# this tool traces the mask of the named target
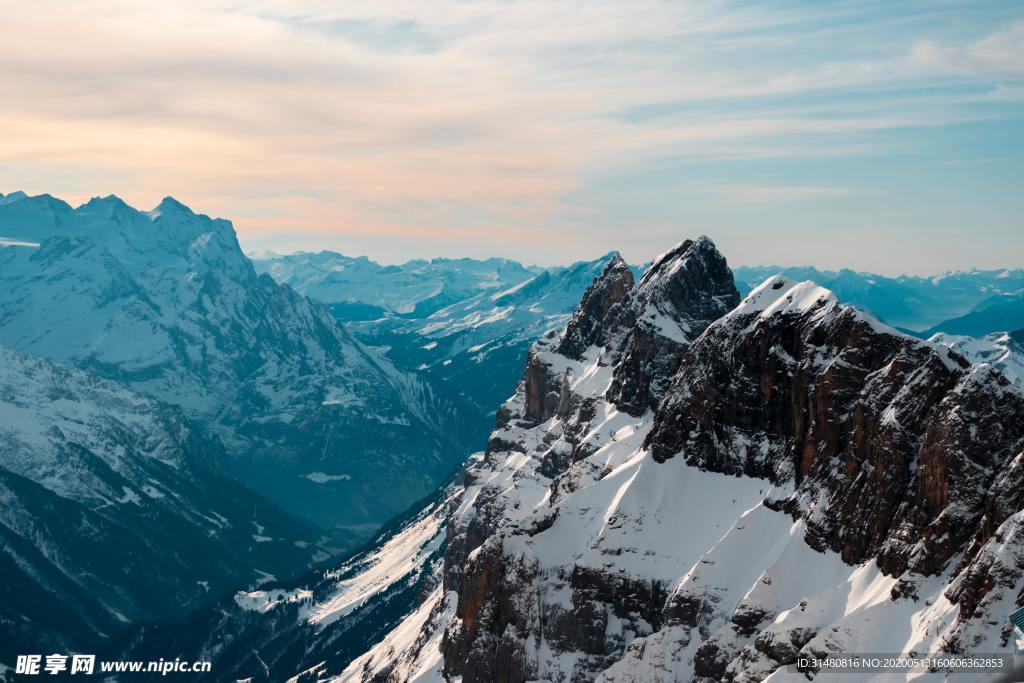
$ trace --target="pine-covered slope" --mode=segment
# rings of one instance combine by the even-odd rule
[[[180,616],[233,586],[270,574],[290,572],[328,556],[318,545],[319,531],[284,513],[224,475],[218,467],[224,462],[223,446],[185,419],[179,409],[144,397],[114,382],[0,347],[0,573],[3,577],[0,604],[0,661],[12,665],[16,654],[86,648],[136,621]]]
[[[472,459],[447,524],[444,563],[432,598],[341,674],[340,680],[585,681],[763,680],[795,662],[799,652],[985,653],[1011,651],[1009,613],[1020,606],[1024,583],[1021,476],[1024,459],[1024,397],[996,366],[970,362],[950,348],[913,339],[846,305],[820,286],[773,276],[740,302],[725,259],[703,238],[666,253],[635,285],[624,263],[612,262],[588,291],[565,331],[543,339],[532,348],[522,384],[502,409],[486,451]]]
[[[226,443],[231,473],[291,511],[357,536],[363,535],[435,488],[467,452],[457,399],[444,396],[421,377],[399,369],[342,329],[322,306],[256,272],[240,250],[230,223],[196,214],[169,197],[151,212],[137,211],[115,197],[95,199],[77,209],[49,196],[27,197],[18,193],[0,199],[0,221],[5,237],[22,244],[0,247],[0,343],[27,353],[70,364],[125,383],[137,391],[177,406],[215,432]]]

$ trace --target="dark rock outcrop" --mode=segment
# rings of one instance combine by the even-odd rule
[[[892,331],[827,297],[776,315],[735,314],[715,325],[688,349],[646,443],[658,462],[680,455],[690,464],[708,470],[798,483],[799,487],[786,508],[798,514],[810,513],[813,504],[818,514],[808,522],[808,542],[814,547],[831,548],[852,564],[875,556],[886,573],[898,575],[909,569],[928,576],[940,570],[967,541],[980,522],[985,528],[975,542],[983,543],[1020,502],[1015,494],[989,495],[1003,465],[1024,439],[1024,401],[994,369],[972,368],[962,358]]]
[[[713,321],[724,315],[739,303],[739,295],[725,259],[708,238],[702,237],[695,241],[687,240],[659,258],[643,276],[627,300],[618,309],[616,322],[622,335],[613,381],[608,396],[621,409],[636,416],[656,407],[677,370],[684,351]]]
[[[615,255],[587,291],[568,324],[557,350],[561,355],[578,360],[590,346],[605,343],[608,331],[607,327],[613,307],[624,300],[634,285],[633,274],[629,267],[620,256]]]
[[[503,407],[486,453],[470,464],[466,477],[470,504],[449,522],[444,583],[458,598],[442,637],[443,672],[469,682],[545,679],[571,681],[688,680],[757,681],[808,653],[840,652],[849,629],[843,591],[866,577],[887,583],[885,592],[863,597],[879,612],[942,595],[951,602],[930,617],[937,648],[960,653],[991,645],[992,619],[1024,599],[1024,397],[995,367],[971,364],[947,348],[910,338],[837,301],[831,293],[812,284],[773,278],[740,302],[724,259],[704,237],[685,242],[658,260],[634,286],[622,264],[611,263],[592,285],[564,334],[543,339],[532,348],[520,390]],[[804,588],[792,581],[793,561],[808,562],[841,583]],[[734,566],[762,532],[767,560],[750,555],[751,567]],[[694,541],[683,527],[702,523],[727,534]],[[948,582],[938,594],[930,577],[942,574]]]

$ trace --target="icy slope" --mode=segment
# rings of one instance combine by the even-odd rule
[[[339,674],[350,662],[396,626],[438,586],[443,550],[445,516],[455,501],[450,485],[424,504],[422,508],[391,523],[374,540],[369,548],[328,569],[316,571],[301,577],[242,590],[192,614],[180,623],[153,624],[136,629],[111,646],[111,657],[144,659],[157,658],[212,659],[213,671],[205,680],[217,681],[242,679],[277,683],[302,670],[302,681]]]
[[[399,371],[387,359],[356,341],[320,305],[256,272],[239,248],[230,222],[198,215],[169,197],[151,212],[136,211],[115,197],[96,199],[75,209],[49,196],[28,197],[11,194],[0,201],[0,224],[6,237],[40,245],[0,247],[0,344],[83,368],[127,384],[139,392],[182,407],[188,416],[210,427],[226,442],[233,474],[289,509],[327,526],[345,526],[353,536],[363,535],[433,489],[467,452],[458,403],[412,373]]]
[[[407,621],[347,669],[340,680],[578,681],[760,680],[782,676],[800,652],[995,652],[1010,649],[1008,616],[1024,587],[1024,549],[1019,538],[1024,449],[1024,399],[1004,375],[986,365],[973,365],[949,349],[908,337],[839,302],[832,293],[812,283],[773,277],[740,303],[724,260],[706,239],[686,243],[660,258],[635,286],[624,264],[612,262],[588,291],[564,333],[540,340],[531,351],[523,383],[501,411],[486,452],[469,462],[460,504],[448,518],[442,588]]]
[[[183,418],[180,410],[137,394],[113,382],[0,347],[0,559],[4,598],[0,602],[0,630],[3,634],[2,661],[12,663],[14,655],[32,650],[82,648],[136,620],[179,616],[227,588],[265,573],[290,572],[326,556],[316,546],[318,534],[218,472],[224,449]]]

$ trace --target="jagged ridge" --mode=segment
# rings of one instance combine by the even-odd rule
[[[845,305],[814,284],[771,279],[740,304],[722,258],[706,239],[674,249],[632,288],[618,265],[611,264],[586,295],[565,333],[535,344],[519,392],[503,406],[486,452],[468,465],[461,506],[449,517],[442,589],[413,618],[420,635],[396,632],[346,671],[341,679],[428,680],[457,675],[464,681],[761,679],[803,651],[995,651],[1007,648],[1008,626],[999,625],[1000,610],[1020,599],[1024,552],[1017,543],[1020,504],[1022,397],[1005,376],[989,365],[973,365],[948,349],[914,340]],[[638,336],[661,343],[656,354],[629,351]],[[867,626],[870,619],[897,625],[890,631]]]

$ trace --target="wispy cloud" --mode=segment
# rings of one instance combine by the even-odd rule
[[[923,66],[931,68],[943,73],[955,73],[975,75],[984,78],[1024,78],[1024,21],[1018,21],[998,30],[983,38],[964,45],[944,45],[931,40],[923,40],[915,42],[912,49],[913,61]]]
[[[842,197],[850,194],[850,188],[844,187],[822,186],[764,185],[735,185],[708,183],[694,183],[683,187],[681,191],[694,194],[711,196],[720,201],[744,204],[760,204],[790,201],[819,197]]]
[[[69,194],[73,200],[113,191],[143,205],[171,192],[209,212],[234,217],[241,234],[287,248],[289,234],[337,235],[334,247],[355,243],[384,259],[408,257],[441,238],[446,250],[523,252],[522,241],[542,233],[575,240],[581,256],[615,245],[591,245],[579,199],[595,181],[669,157],[699,164],[771,159],[846,158],[902,148],[890,133],[1019,117],[1022,25],[1006,8],[954,9],[967,24],[989,16],[972,34],[935,28],[936,3],[776,3],[526,0],[357,1],[342,3],[317,0],[183,3],[113,0],[64,3],[14,0],[0,4],[0,87],[6,95],[0,114],[0,184]],[[787,179],[771,187],[741,175],[717,185],[716,196],[743,203],[773,204],[834,195],[849,181]]]

